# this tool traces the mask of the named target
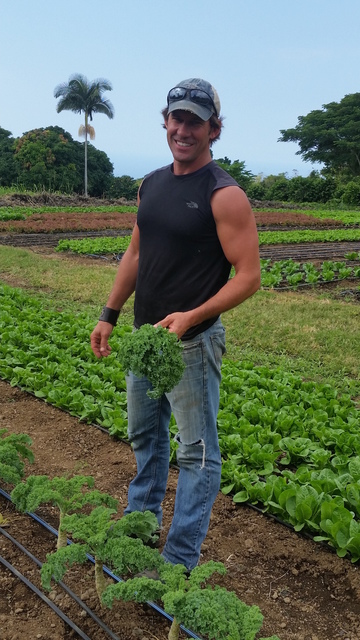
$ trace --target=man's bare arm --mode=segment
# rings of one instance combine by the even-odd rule
[[[106,306],[115,310],[120,310],[125,303],[135,290],[138,269],[139,249],[139,231],[137,225],[135,224],[130,244],[127,250],[124,254],[120,262],[116,277],[111,292],[107,301]],[[99,357],[110,355],[111,349],[108,340],[114,327],[109,322],[99,321],[91,335],[91,347],[95,355]]]

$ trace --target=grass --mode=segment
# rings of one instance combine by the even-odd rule
[[[312,380],[332,383],[342,392],[350,393],[354,397],[360,396],[359,355],[360,351],[359,306],[350,302],[341,302],[323,294],[288,292],[260,291],[242,305],[223,315],[223,321],[227,331],[227,357],[236,360],[248,359],[255,363],[273,367],[280,366]],[[80,259],[75,260],[51,255],[37,254],[25,249],[14,248],[0,245],[0,280],[10,285],[25,288],[41,296],[45,304],[48,299],[54,301],[59,309],[70,309],[74,311],[85,311],[96,320],[112,286],[116,271],[116,265]],[[131,297],[120,316],[120,322],[131,325],[133,301]]]
[[[86,262],[46,256],[34,253],[32,251],[0,245],[0,280],[12,286],[28,289],[33,292],[55,300],[60,308],[75,310],[83,310],[96,317],[105,303],[116,273],[117,265],[92,261],[90,265]],[[131,323],[132,304],[130,300],[122,313],[128,317]]]
[[[248,358],[256,364],[282,367],[319,382],[331,382],[343,392],[348,392],[355,396],[359,395],[360,389],[359,364],[360,343],[359,320],[359,307],[355,304],[337,301],[325,296],[304,293],[265,291],[260,291],[238,308],[230,311],[222,317],[228,336],[227,350],[228,356],[233,359],[241,359]]]

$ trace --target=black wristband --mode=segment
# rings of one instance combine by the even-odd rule
[[[100,321],[108,322],[114,326],[117,324],[117,321],[120,314],[120,311],[104,306],[100,315],[99,320]]]

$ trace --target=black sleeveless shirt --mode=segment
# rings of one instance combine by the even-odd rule
[[[154,324],[170,313],[187,311],[200,305],[216,294],[227,281],[230,273],[231,266],[224,254],[218,237],[210,203],[211,196],[215,190],[228,186],[239,186],[235,180],[212,161],[194,173],[183,175],[173,175],[171,164],[146,176],[140,188],[140,202],[137,219],[140,235],[140,250],[134,309],[136,329],[146,323]],[[181,339],[188,340],[210,327],[216,320],[218,316],[190,328]]]

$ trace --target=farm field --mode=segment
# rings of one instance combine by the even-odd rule
[[[278,517],[264,515],[246,503],[233,501],[230,495],[218,494],[210,529],[204,545],[202,561],[217,560],[225,563],[229,573],[218,582],[234,592],[249,605],[258,604],[264,616],[264,623],[258,638],[277,634],[281,640],[328,640],[335,638],[354,640],[360,637],[360,586],[359,563],[337,555],[328,546],[314,542],[307,531],[295,532],[292,525],[279,524]],[[319,384],[326,384],[349,398],[351,416],[357,416],[360,394],[358,361],[360,308],[355,293],[360,283],[356,270],[359,266],[360,240],[316,243],[319,252],[313,262],[318,269],[329,256],[320,256],[321,250],[333,244],[331,260],[345,262],[343,269],[352,269],[351,273],[324,282],[321,286],[285,288],[282,274],[283,290],[265,289],[237,310],[227,313],[223,318],[228,334],[228,359],[234,363],[248,361],[267,369],[280,367],[281,384],[284,371]],[[57,408],[3,380],[0,384],[0,427],[14,433],[28,433],[34,442],[35,462],[28,472],[53,476],[80,472],[93,474],[98,489],[108,492],[120,501],[120,512],[125,505],[127,486],[135,471],[134,459],[127,444]],[[94,324],[115,275],[116,258],[97,260],[74,253],[55,251],[59,238],[52,244],[38,245],[36,231],[31,242],[29,230],[9,229],[0,232],[0,283],[17,288],[41,301],[45,309],[56,308],[59,313],[83,314]],[[5,640],[28,638],[66,638],[75,637],[53,613],[3,568],[0,577],[0,624],[6,631]],[[136,638],[166,638],[168,624],[148,606],[117,604],[112,612],[99,610],[88,572],[77,569],[70,580],[78,587],[84,598],[122,639],[129,640]],[[1,498],[0,512],[8,519],[6,531],[18,538],[42,560],[53,544],[49,533],[37,529]],[[340,219],[321,219],[291,212],[276,212],[277,223],[269,214],[256,212],[259,229],[279,227],[294,229],[345,228]],[[61,603],[93,640],[107,637],[89,618],[76,612],[55,588],[51,597]],[[262,258],[276,264],[278,254],[285,260],[300,260],[299,243],[290,245],[284,258],[284,245],[262,245]],[[171,469],[164,509],[165,518],[162,540],[169,526],[176,485],[176,469]],[[2,537],[2,553],[16,564],[17,555],[10,543]],[[51,509],[43,507],[40,515],[55,525],[56,517]],[[46,236],[67,235],[74,230],[58,226],[58,231],[47,231]],[[122,316],[124,324],[131,324],[131,301]],[[15,246],[21,236],[29,238],[28,248]],[[345,229],[357,231],[352,220]],[[314,253],[306,242],[307,253]],[[311,262],[308,254],[303,262]]]

